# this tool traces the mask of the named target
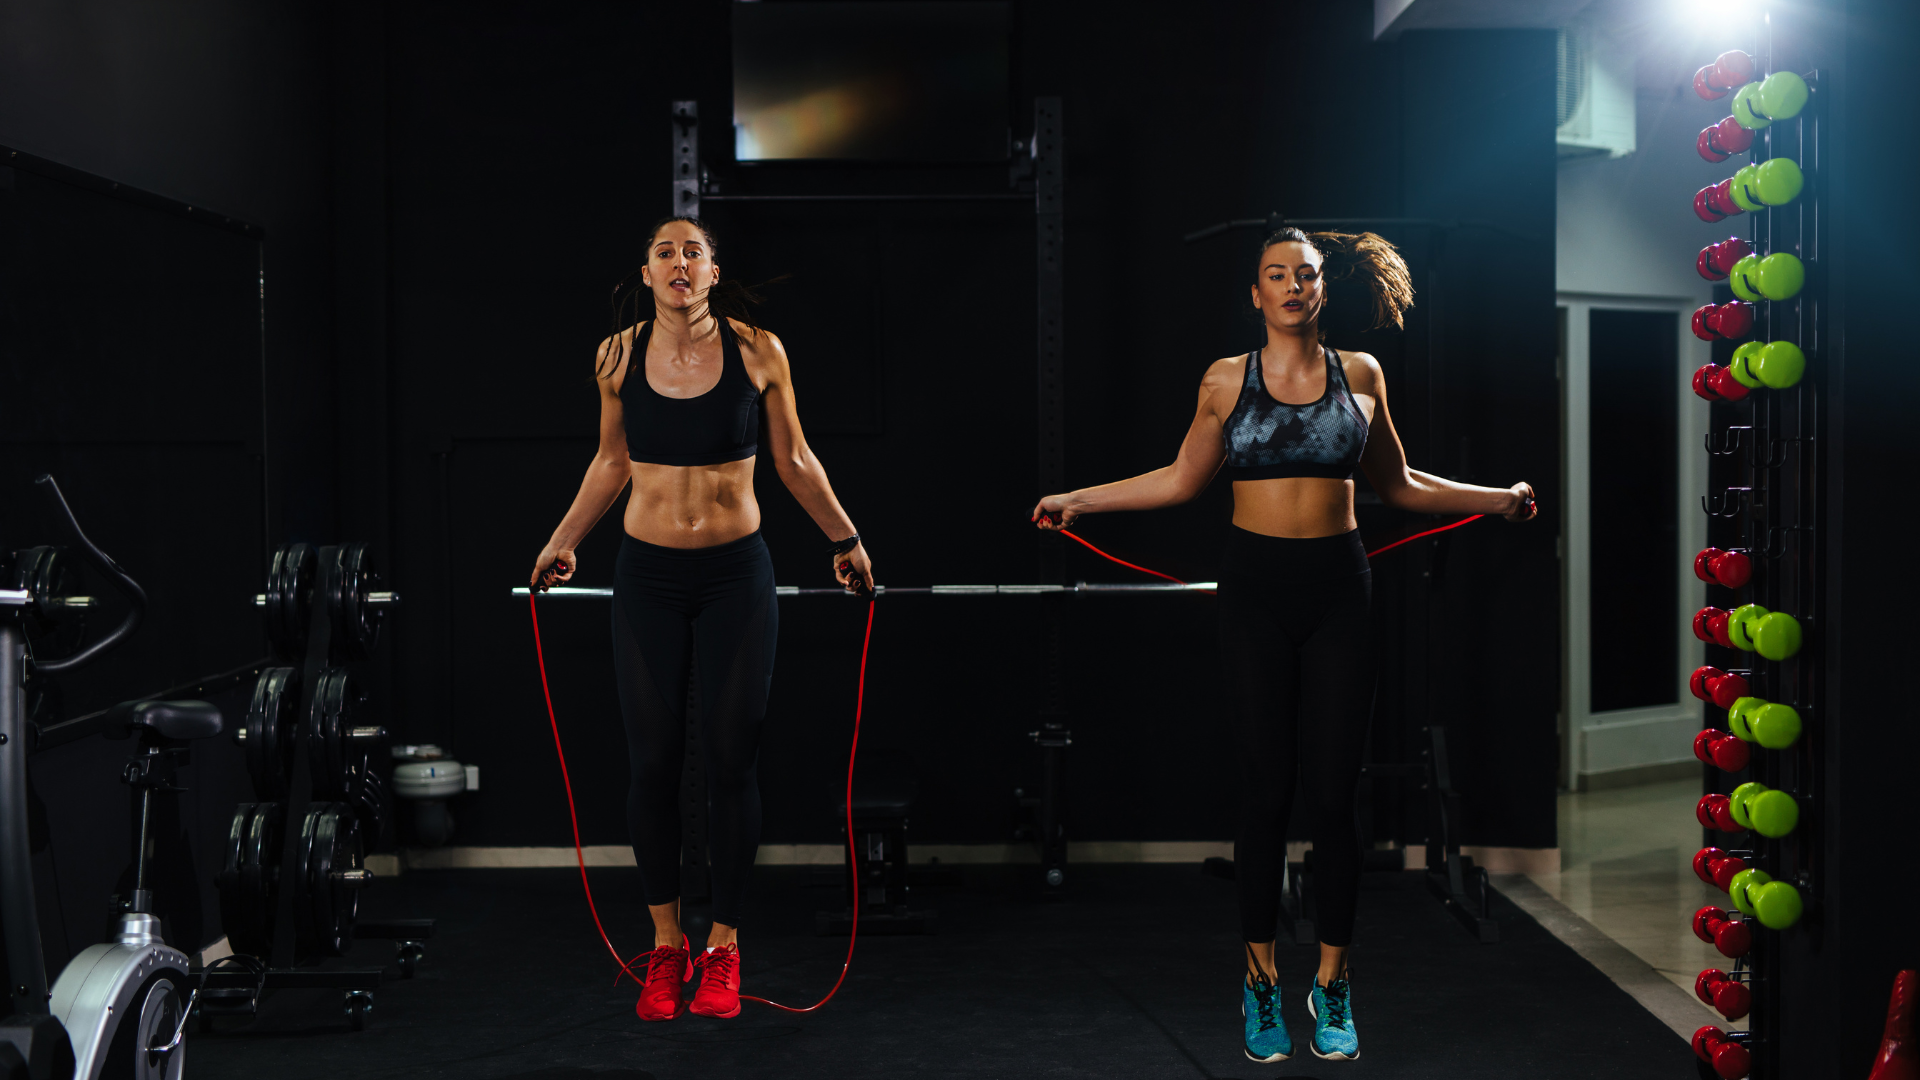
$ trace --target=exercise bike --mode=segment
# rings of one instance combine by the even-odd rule
[[[105,715],[108,738],[138,737],[137,747],[121,778],[138,794],[140,817],[134,888],[109,941],[88,947],[68,963],[49,992],[37,915],[27,816],[25,675],[28,662],[39,675],[68,671],[90,661],[129,636],[139,624],[146,605],[144,589],[84,535],[51,476],[38,478],[82,557],[130,601],[130,611],[111,632],[59,660],[27,659],[24,622],[50,622],[57,608],[78,606],[51,587],[44,547],[30,561],[16,558],[11,580],[1,580],[0,615],[0,926],[3,930],[12,1015],[0,1020],[0,1075],[96,1080],[101,1077],[179,1080],[184,1070],[186,1024],[196,993],[187,955],[163,942],[148,883],[148,840],[153,792],[170,790],[191,741],[219,734],[223,725],[218,707],[204,701],[133,701],[117,705]]]

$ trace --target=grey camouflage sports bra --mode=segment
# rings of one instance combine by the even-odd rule
[[[1235,405],[1224,426],[1227,475],[1231,481],[1297,477],[1351,478],[1366,444],[1369,423],[1351,393],[1336,350],[1323,346],[1327,370],[1324,393],[1313,404],[1295,405],[1277,401],[1267,392],[1257,349],[1248,354],[1243,384]]]

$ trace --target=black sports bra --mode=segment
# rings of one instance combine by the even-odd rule
[[[721,378],[711,390],[692,398],[671,398],[654,391],[645,375],[645,355],[651,331],[651,320],[636,332],[620,394],[630,460],[674,466],[701,466],[741,460],[756,455],[761,392],[747,374],[735,333],[726,319],[719,319],[723,358]]]
[[[1369,424],[1350,391],[1336,350],[1323,346],[1328,371],[1322,397],[1311,404],[1295,405],[1277,401],[1267,392],[1257,349],[1248,354],[1243,384],[1235,405],[1224,426],[1227,475],[1231,481],[1299,477],[1350,479],[1365,447]]]

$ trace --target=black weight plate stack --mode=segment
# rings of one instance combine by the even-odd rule
[[[264,670],[258,678],[241,734],[245,748],[247,765],[256,796],[261,799],[276,799],[287,795],[295,746],[292,734],[299,703],[299,675],[294,667],[275,667]]]
[[[340,546],[337,555],[339,573],[335,577],[335,588],[329,591],[330,616],[333,622],[333,635],[349,656],[357,659],[369,659],[377,645],[385,621],[386,607],[369,603],[371,593],[382,589],[384,582],[373,559],[370,546],[364,542],[354,542]]]
[[[317,561],[313,548],[306,543],[297,543],[275,550],[265,593],[264,621],[267,634],[276,657],[289,660],[298,658],[305,646]]]
[[[241,943],[250,939],[252,910],[242,883],[245,852],[251,819],[256,803],[241,803],[236,807],[224,851],[223,865],[215,880],[219,895],[222,926],[233,950],[247,953]]]
[[[317,803],[310,809],[303,827],[300,846],[302,867],[301,879],[306,891],[306,916],[301,935],[309,947],[302,952],[342,957],[352,945],[360,882],[356,880],[363,863],[363,846],[359,826],[349,807],[339,804]]]

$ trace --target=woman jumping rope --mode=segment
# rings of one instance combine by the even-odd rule
[[[1316,1026],[1310,1048],[1321,1059],[1352,1060],[1359,1054],[1347,965],[1362,857],[1355,821],[1355,795],[1368,733],[1374,678],[1368,630],[1371,576],[1355,517],[1353,472],[1357,465],[1386,506],[1421,514],[1499,514],[1514,522],[1534,517],[1533,490],[1524,482],[1502,489],[1462,484],[1411,469],[1390,419],[1382,370],[1372,355],[1324,346],[1320,322],[1329,294],[1326,280],[1360,274],[1372,294],[1375,324],[1400,326],[1413,294],[1407,267],[1393,246],[1375,234],[1308,233],[1285,227],[1262,244],[1251,296],[1265,323],[1265,344],[1249,353],[1214,361],[1200,384],[1196,414],[1173,464],[1130,479],[1043,498],[1032,512],[1041,529],[1062,529],[1085,514],[1152,509],[1186,503],[1203,492],[1223,464],[1232,483],[1233,511],[1219,587],[1221,646],[1242,778],[1235,866],[1246,954],[1242,1004],[1245,1054],[1259,1063],[1286,1060],[1294,1051],[1281,1011],[1274,947],[1285,859],[1286,825],[1298,778],[1304,778],[1311,823],[1320,950],[1306,1005]]]
[[[682,1010],[684,986],[698,969],[703,974],[689,1011],[714,1018],[741,1012],[738,931],[762,825],[756,765],[775,652],[778,618],[773,572],[753,486],[761,411],[765,410],[769,452],[777,475],[827,536],[835,577],[848,591],[869,592],[874,579],[868,555],[800,429],[787,355],[779,339],[751,323],[748,291],[719,279],[712,236],[699,220],[676,216],[654,226],[645,267],[616,290],[613,334],[600,345],[596,368],[601,404],[598,449],[571,507],[537,559],[531,581],[536,590],[568,581],[579,568],[575,547],[631,482],[615,574],[612,653],[632,772],[626,816],[655,935],[636,1012],[643,1021],[671,1020]],[[704,756],[711,806],[708,823],[714,923],[704,949],[694,958],[679,921],[680,773],[684,752],[689,656],[696,660]]]

